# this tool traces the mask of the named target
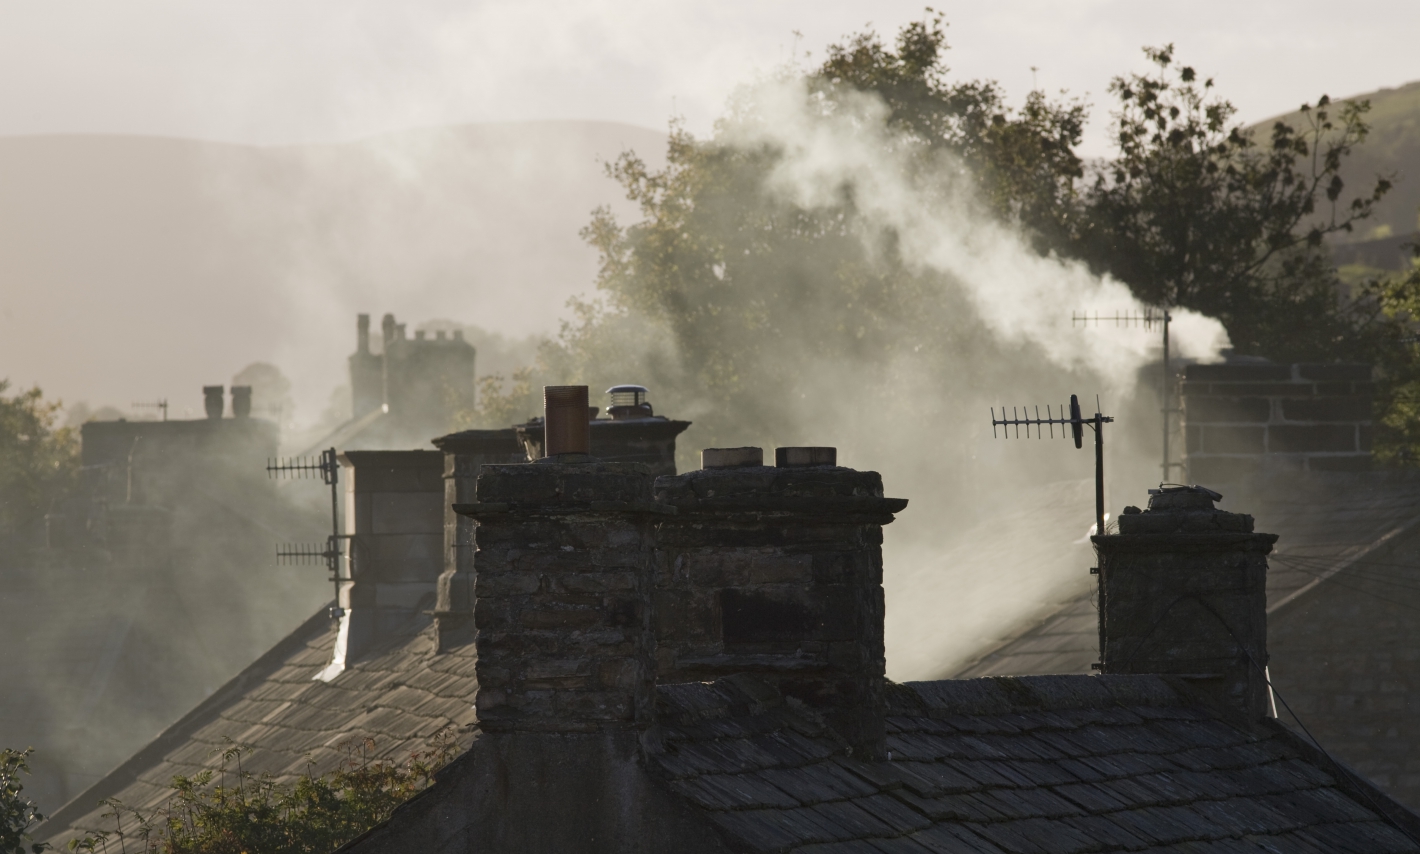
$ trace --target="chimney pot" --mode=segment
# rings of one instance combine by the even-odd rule
[[[763,449],[758,447],[740,447],[738,448],[711,448],[703,449],[701,455],[702,469],[730,468],[739,467],[756,467],[763,466]]]
[[[222,418],[224,407],[224,387],[220,385],[203,387],[204,401],[204,406],[207,418],[214,420]]]
[[[775,449],[775,466],[781,468],[789,468],[819,466],[836,466],[836,447],[781,447]]]
[[[436,330],[435,335],[436,339],[441,341],[446,340],[446,330]]]
[[[544,386],[545,411],[544,424],[544,437],[545,457],[552,458],[567,454],[587,455],[590,451],[590,438],[588,392],[588,386]]]
[[[370,315],[361,313],[357,315],[357,352],[360,354],[369,354],[370,350]]]
[[[234,418],[246,418],[250,417],[252,406],[252,386],[232,386],[231,390],[232,402],[232,410]]]

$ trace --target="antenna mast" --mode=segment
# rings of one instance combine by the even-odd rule
[[[1064,406],[1060,407],[1060,415],[1056,418],[1048,405],[1046,418],[1040,418],[1038,407],[1034,407],[1035,418],[1030,417],[1030,407],[1023,407],[1026,417],[1022,418],[1016,407],[1012,408],[1012,417],[1008,419],[1003,407],[999,420],[993,407],[991,411],[994,439],[997,426],[1004,427],[1003,438],[1011,438],[1009,427],[1016,427],[1016,438],[1020,438],[1020,426],[1026,427],[1026,439],[1030,438],[1031,427],[1036,427],[1036,439],[1043,438],[1041,427],[1048,425],[1053,440],[1055,424],[1062,425],[1061,438],[1066,438],[1066,425],[1077,449],[1082,448],[1084,427],[1089,426],[1095,431],[1095,473],[1096,535],[1105,535],[1104,516],[1103,445],[1103,425],[1114,421],[1114,417],[1101,415],[1098,398],[1095,415],[1089,419],[1082,417],[1077,395],[1071,394],[1067,418]]]
[[[1159,323],[1162,330],[1162,361],[1163,373],[1161,378],[1162,448],[1161,472],[1163,482],[1168,482],[1173,468],[1183,469],[1183,463],[1171,461],[1170,444],[1172,415],[1180,411],[1172,405],[1173,397],[1169,327],[1172,318],[1167,305],[1158,308],[1146,307],[1142,312],[1133,310],[1106,315],[1072,312],[1072,326],[1085,326],[1112,323],[1117,327],[1141,326],[1147,330]]]
[[[336,449],[332,447],[322,452],[318,458],[300,457],[269,459],[266,469],[270,477],[298,479],[313,478],[318,474],[324,483],[330,487],[332,521],[331,532],[323,548],[318,544],[294,544],[278,548],[276,557],[281,564],[311,564],[319,560],[324,562],[331,573],[330,578],[335,587],[335,603],[330,610],[330,616],[335,619],[345,615],[339,603],[340,582],[348,579],[340,576],[341,541],[350,537],[340,533],[338,507],[338,463]]]

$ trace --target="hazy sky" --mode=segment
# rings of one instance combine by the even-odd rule
[[[787,59],[795,43],[821,57],[824,45],[869,23],[886,34],[923,12],[921,0],[672,3],[643,0],[474,0],[339,0],[205,0],[3,0],[0,45],[0,135],[51,132],[125,132],[265,143],[338,140],[412,125],[556,118],[616,120],[660,129],[674,111],[697,130],[707,129],[734,84]],[[950,23],[951,65],[960,76],[996,78],[1018,97],[1036,78],[1042,87],[1089,95],[1099,105],[1110,76],[1140,66],[1139,46],[1175,41],[1182,59],[1215,78],[1249,121],[1294,107],[1322,92],[1343,96],[1420,78],[1413,37],[1420,31],[1420,2],[1389,0],[1350,8],[1314,0],[1169,3],[1113,0],[999,0],[939,3]],[[1101,114],[1086,145],[1091,153],[1104,153]]]

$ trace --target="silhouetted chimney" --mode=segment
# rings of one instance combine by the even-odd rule
[[[357,315],[357,353],[363,355],[368,355],[370,352],[370,315],[362,313]]]
[[[231,389],[233,418],[246,418],[250,417],[252,406],[252,386],[233,386]]]
[[[205,412],[208,419],[221,419],[224,411],[224,386],[203,386]]]
[[[436,451],[348,451],[339,456],[345,488],[345,530],[349,536],[347,556],[343,564],[338,605],[343,611],[331,664],[319,678],[331,679],[380,640],[394,634],[421,630],[415,618],[435,605],[437,580],[442,569],[444,510],[443,455]]]
[[[435,609],[436,627],[435,652],[442,652],[471,641],[474,626],[475,540],[476,523],[473,518],[454,512],[453,505],[475,503],[477,478],[485,465],[521,463],[527,461],[526,452],[512,427],[499,430],[467,430],[434,439],[433,443],[444,455],[444,539],[443,570],[439,577]]]
[[[1270,694],[1264,674],[1268,661],[1266,627],[1266,558],[1278,536],[1253,532],[1253,517],[1214,509],[1220,495],[1200,486],[1180,486],[1152,490],[1147,511],[1128,506],[1118,518],[1120,534],[1091,537],[1099,556],[1100,668],[1106,674],[1168,674],[1180,676],[1224,706],[1255,720],[1270,715]]]
[[[660,522],[652,608],[658,682],[708,681],[739,672],[756,675],[821,712],[862,757],[878,755],[884,738],[884,605],[882,583],[882,527],[907,505],[906,500],[885,498],[879,473],[836,467],[832,448],[780,448],[775,453],[783,465],[765,468],[759,448],[704,450],[702,470],[656,479],[655,500],[677,510]]]

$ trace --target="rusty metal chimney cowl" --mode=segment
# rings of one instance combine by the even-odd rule
[[[205,412],[208,419],[221,419],[224,411],[224,386],[203,386]]]
[[[544,386],[544,436],[545,458],[556,458],[567,454],[590,455],[590,432],[588,414],[588,386]]]

